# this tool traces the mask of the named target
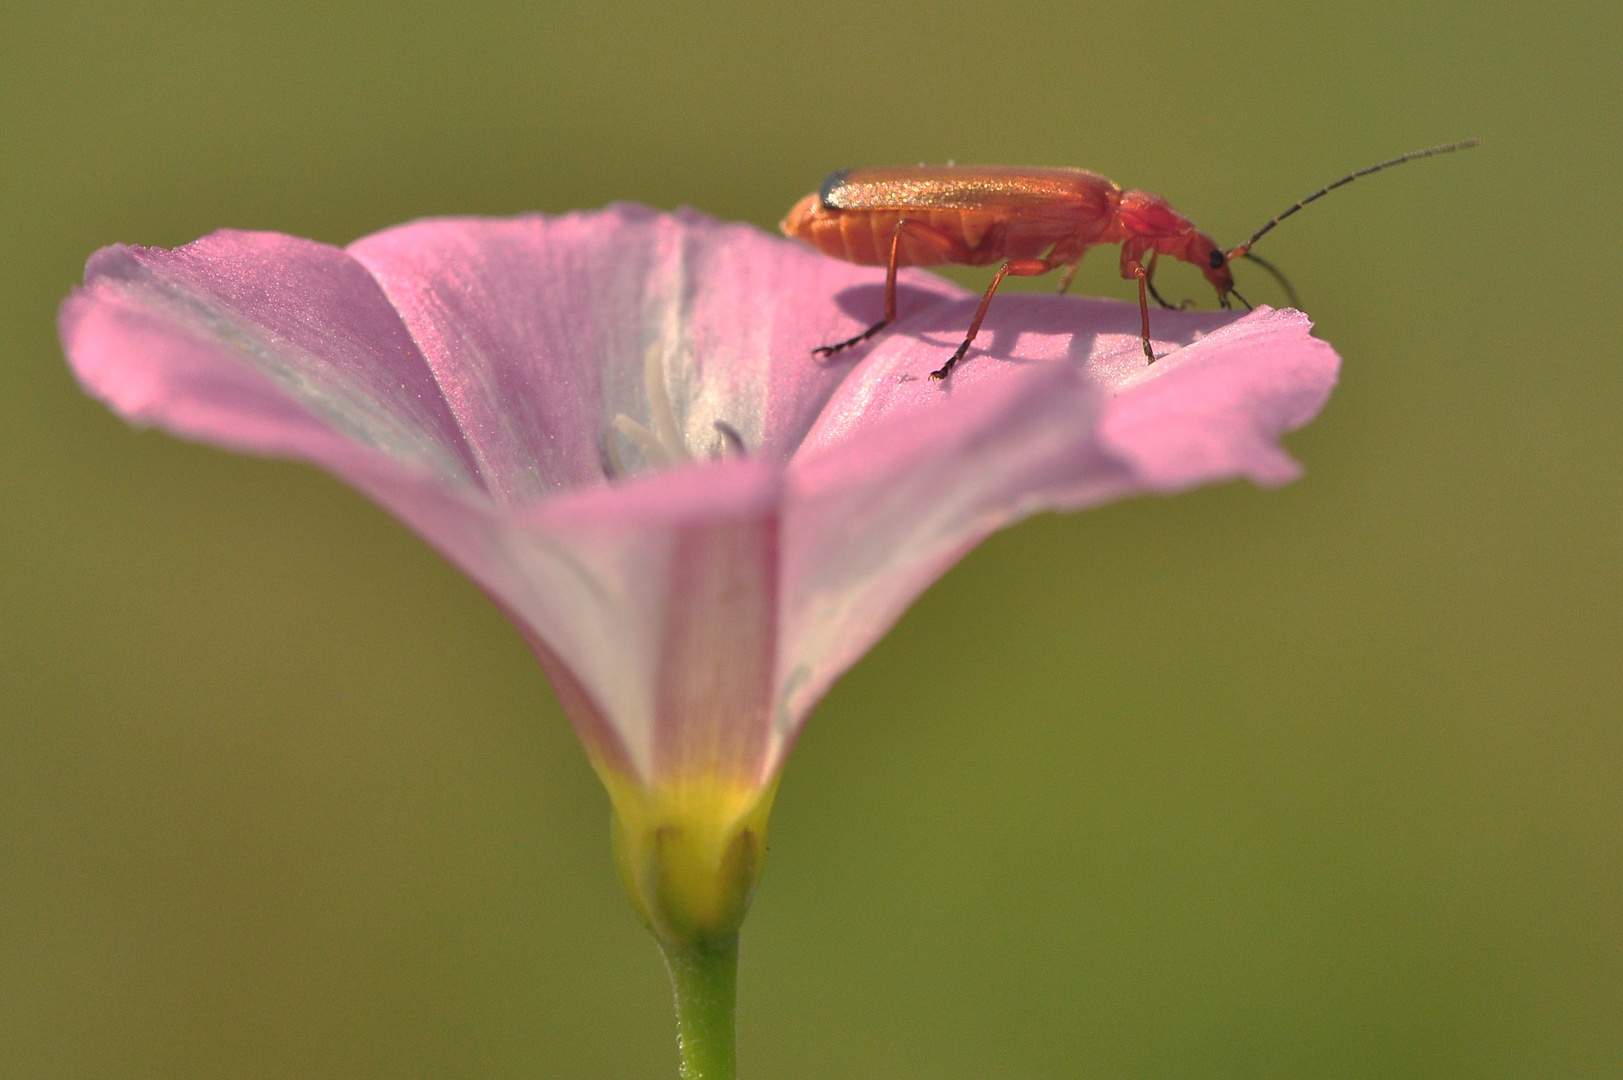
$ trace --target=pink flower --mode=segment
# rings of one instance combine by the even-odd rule
[[[999,296],[969,358],[946,383],[925,378],[957,344],[976,300],[937,278],[909,271],[895,329],[835,364],[813,360],[812,347],[853,335],[877,315],[884,271],[847,266],[746,226],[622,205],[565,217],[430,220],[396,227],[341,249],[279,234],[219,232],[172,251],[115,246],[96,253],[59,320],[68,356],[84,387],[132,421],[239,450],[309,460],[341,476],[393,511],[481,585],[531,643],[614,800],[626,883],[662,936],[735,924],[747,903],[772,792],[786,755],[814,703],[930,583],[988,533],[1041,509],[1076,509],[1138,492],[1168,493],[1237,476],[1273,486],[1299,474],[1275,440],[1314,417],[1334,385],[1338,359],[1299,312],[1261,309],[1246,315],[1155,312],[1159,363],[1144,365],[1132,305],[1030,294]]]

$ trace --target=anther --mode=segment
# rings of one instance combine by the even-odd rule
[[[722,420],[713,421],[714,428],[722,437],[728,449],[738,456],[747,456],[747,450],[741,434],[730,424]]]

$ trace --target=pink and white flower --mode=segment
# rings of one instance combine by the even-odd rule
[[[819,363],[810,350],[860,331],[879,309],[883,271],[844,265],[744,225],[621,205],[562,217],[432,220],[403,225],[339,248],[274,233],[219,232],[173,251],[116,246],[97,252],[59,320],[69,360],[86,389],[132,421],[237,450],[309,460],[339,475],[390,509],[478,582],[530,642],[613,797],[635,879],[642,837],[676,821],[708,820],[698,864],[733,858],[740,827],[759,835],[783,761],[813,705],[926,587],[987,534],[1027,515],[1240,477],[1273,486],[1299,473],[1276,439],[1315,416],[1334,385],[1338,359],[1299,312],[1156,313],[1158,363],[1144,366],[1132,305],[1028,294],[999,297],[969,358],[945,384],[925,377],[956,345],[976,299],[929,274],[904,273],[901,321],[864,351]],[[693,920],[727,919],[747,895],[694,900]]]

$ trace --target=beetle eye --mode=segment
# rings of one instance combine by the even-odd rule
[[[1222,251],[1214,248],[1211,252],[1209,258],[1209,265],[1214,269],[1222,268],[1225,262],[1225,257]]]

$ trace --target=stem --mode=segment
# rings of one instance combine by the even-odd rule
[[[737,1080],[735,1022],[739,935],[735,933],[688,944],[661,943],[675,993],[681,1060],[681,1080]]]

